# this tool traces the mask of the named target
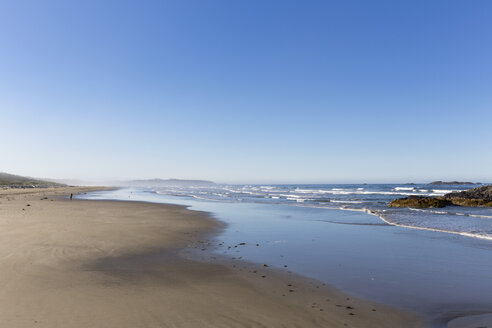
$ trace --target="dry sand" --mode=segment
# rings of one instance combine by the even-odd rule
[[[94,188],[57,188],[49,190],[0,190],[0,327],[105,327],[364,327],[423,327],[423,321],[412,314],[359,300],[316,282],[272,269],[236,261],[232,264],[194,261],[180,255],[221,228],[222,224],[203,213],[189,210],[181,206],[129,202],[69,200],[56,195],[88,191]]]

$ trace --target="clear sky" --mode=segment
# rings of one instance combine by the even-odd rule
[[[37,1],[7,0],[0,3],[0,171],[39,177],[94,179],[136,178],[187,178],[208,179],[220,182],[272,183],[279,182],[417,182],[439,179],[492,180],[492,0],[366,1],[207,0],[185,1]]]

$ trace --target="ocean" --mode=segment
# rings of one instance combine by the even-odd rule
[[[90,193],[79,197],[89,199],[108,199],[180,204],[195,210],[206,211],[227,224],[225,229],[212,240],[207,241],[211,252],[217,255],[276,267],[322,281],[354,295],[419,313],[428,318],[437,326],[456,316],[492,312],[492,208],[447,207],[440,209],[403,209],[387,208],[391,199],[413,195],[435,196],[476,187],[476,185],[450,185],[354,184],[350,185],[219,185],[202,187],[128,188]]]
[[[371,184],[335,185],[218,185],[210,187],[171,187],[152,189],[155,193],[180,197],[188,197],[210,201],[268,204],[278,204],[301,207],[322,208],[362,211],[375,215],[388,224],[402,226],[409,228],[434,230],[449,233],[455,233],[477,238],[492,239],[492,208],[470,208],[453,206],[442,209],[404,209],[388,208],[387,205],[392,199],[410,196],[441,196],[450,192],[459,191],[477,187],[477,185],[433,185]]]

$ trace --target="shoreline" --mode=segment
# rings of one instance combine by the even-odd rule
[[[333,209],[336,210],[349,211],[362,212],[374,216],[381,220],[382,222],[391,226],[400,227],[402,228],[418,230],[435,232],[454,235],[458,235],[470,238],[492,241],[492,237],[484,236],[463,232],[452,231],[435,228],[424,227],[407,225],[398,223],[395,223],[390,221],[384,217],[384,214],[378,213],[377,214],[377,210],[367,209],[338,208]],[[333,208],[325,208],[330,210]]]
[[[442,327],[453,321],[453,327],[460,327],[461,323],[465,322],[465,318],[472,317],[480,315],[482,323],[490,312],[485,304],[473,303],[466,303],[463,298],[460,297],[453,303],[446,303],[441,302],[432,304],[427,304],[430,302],[416,301],[410,306],[399,304],[398,309],[415,313],[425,319],[431,326]],[[222,257],[223,262],[227,265],[234,267],[236,264],[238,267],[242,266],[243,270],[250,271],[255,270],[259,272],[258,268],[263,263],[271,264],[270,262],[272,258],[256,256],[256,259],[249,256],[250,269],[246,269],[245,261],[242,257],[244,252],[239,250],[244,247],[248,248],[252,247],[254,249],[254,244],[259,240],[256,238],[249,238],[244,234],[235,234],[239,232],[237,228],[229,229],[228,237],[223,235],[218,238],[212,238],[219,243],[223,243],[227,240],[227,244],[220,246],[216,246],[214,250],[216,252],[211,254],[209,258],[202,256],[202,260],[209,262],[212,257],[214,262],[218,261],[218,257]],[[237,216],[234,222],[226,218],[231,217],[235,217],[236,213],[247,210],[249,214],[240,216],[249,221],[248,216],[252,219],[251,215],[256,216],[258,213],[254,211],[250,212],[251,209],[239,207],[239,212],[237,208],[232,213],[230,209],[224,211],[222,208],[213,206],[199,206],[193,202],[175,202],[171,199],[163,200],[144,197],[139,197],[137,195],[131,196],[133,200],[141,201],[146,203],[165,204],[179,204],[189,207],[193,211],[207,211],[204,213],[212,213],[214,217],[223,222],[225,222],[237,224]],[[387,299],[386,300],[382,299],[372,298],[371,295],[364,295],[346,284],[339,284],[335,283],[336,289],[337,288],[344,293],[348,293],[357,298],[368,300],[374,300],[380,304],[385,304],[391,307],[395,308],[393,302]],[[304,269],[298,267],[293,269],[300,278],[310,277],[309,280],[318,279],[319,285],[324,283],[319,281],[326,280],[322,277],[319,277],[311,271],[308,275],[304,274]],[[400,278],[400,280],[387,277],[389,279],[389,284],[400,281],[398,283],[406,282],[407,286],[413,286],[412,281],[408,281],[408,276],[403,275],[406,278]],[[237,250],[234,248],[230,249],[230,252],[227,251],[227,245],[234,245],[244,241],[248,241],[249,246],[240,246]],[[283,260],[279,263],[273,259],[277,268],[283,272],[288,271],[282,267],[286,264]],[[126,197],[120,197],[124,194],[115,193],[110,199],[114,198],[120,201],[126,201]],[[252,220],[258,224],[264,218],[260,216],[260,219]],[[325,283],[329,284],[333,284],[333,277]],[[428,296],[432,297],[436,296],[433,292],[429,292]],[[282,238],[282,234],[276,234],[276,238]],[[282,254],[286,255],[292,254],[290,251]],[[104,199],[104,195],[103,197],[96,197],[95,199]],[[400,227],[392,225],[388,225],[399,229]],[[427,297],[425,293],[420,293],[422,296]],[[199,250],[197,253],[199,258],[201,253]],[[398,297],[402,298],[406,294],[402,294]],[[425,246],[433,247],[432,243]],[[341,212],[354,212],[352,211],[341,211],[337,209]],[[373,213],[364,212],[365,215]],[[305,240],[310,244],[310,239]],[[407,268],[412,271],[412,266]],[[382,220],[377,216],[376,216],[377,220]],[[268,230],[273,233],[275,230]],[[459,302],[462,298],[464,302]],[[455,324],[454,319],[458,319]],[[359,264],[359,269],[366,270],[361,268]],[[270,266],[269,271],[273,270]],[[358,213],[363,211],[354,211]],[[310,263],[314,265],[316,263],[312,262]],[[240,230],[245,227],[241,226]],[[318,254],[316,255],[320,256],[323,254]],[[309,271],[309,267],[305,267]],[[95,198],[90,197],[91,200]],[[235,237],[231,238],[233,234]],[[228,253],[226,256],[222,255]],[[469,327],[465,325],[462,327]],[[215,202],[211,202],[212,205]],[[277,222],[278,225],[281,222]],[[277,255],[283,253],[277,253]],[[240,265],[237,263],[243,263]],[[289,265],[289,271],[291,266]],[[283,258],[282,255],[279,257]]]
[[[252,264],[235,261],[236,269],[224,263],[201,262],[183,257],[190,244],[212,237],[223,227],[222,223],[207,213],[189,210],[182,206],[138,202],[69,200],[60,197],[70,189],[59,189],[55,192],[43,190],[25,193],[0,193],[0,222],[1,228],[0,269],[5,280],[0,299],[0,323],[10,327],[30,327],[34,324],[40,327],[122,327],[175,325],[184,327],[197,326],[236,326],[371,327],[424,327],[423,320],[413,314],[354,298],[327,286],[315,286],[313,280],[293,275],[284,275],[271,268],[260,268],[264,274],[252,274]],[[85,188],[72,188],[72,193],[103,189]]]

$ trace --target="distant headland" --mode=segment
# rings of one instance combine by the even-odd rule
[[[58,183],[33,178],[16,175],[0,172],[0,188],[36,188],[57,187],[61,187],[66,185]]]
[[[216,184],[212,181],[202,180],[196,180],[174,179],[163,179],[155,178],[157,179],[137,180],[133,180],[120,183],[125,186],[138,187],[160,187],[175,186],[179,187],[194,186],[211,186]]]
[[[451,181],[434,181],[427,184],[432,185],[478,185],[483,183],[477,182],[469,182]]]

